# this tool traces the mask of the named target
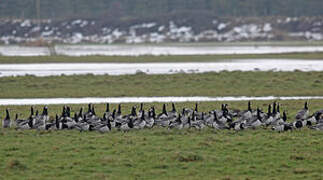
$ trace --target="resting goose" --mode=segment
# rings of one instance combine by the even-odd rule
[[[251,107],[251,103],[252,102],[248,101],[248,109],[244,111],[241,112],[239,116],[240,116],[240,121],[245,120],[250,120],[253,116],[252,110]]]
[[[78,122],[78,124],[77,122],[74,128],[82,132],[83,131],[88,131],[90,126],[86,121],[88,120],[86,120],[86,116],[84,113],[83,118],[83,120]]]
[[[16,125],[16,129],[23,129],[21,130],[31,129],[32,127],[32,119],[22,120],[24,119],[18,119],[18,114],[16,114],[16,121],[15,119]]]
[[[179,114],[175,121],[174,121],[169,124],[169,128],[172,129],[180,129],[178,130],[183,129],[183,124],[181,120],[181,115]]]
[[[94,125],[90,124],[92,125],[89,125],[89,131],[97,131],[101,133],[106,133],[111,131],[112,129],[110,122],[110,120],[109,119],[105,119],[105,117],[104,115],[102,122],[98,124]]]
[[[313,114],[309,119],[308,117],[307,121],[311,122],[312,125],[317,124],[321,118],[322,113],[320,112]]]
[[[145,112],[146,111],[142,110],[141,117],[138,117],[134,119],[133,124],[134,127],[132,128],[137,129],[143,129],[146,125],[145,116]]]
[[[245,123],[241,122],[242,123],[233,123],[230,128],[232,128],[236,131],[244,130],[245,128]]]
[[[167,105],[163,104],[163,108],[162,113],[159,114],[155,120],[155,125],[163,127],[168,127],[170,123],[170,119],[173,119],[169,117],[167,112],[166,110],[166,106]]]
[[[280,105],[278,102],[277,105],[276,112],[274,113],[273,114],[274,119],[279,119],[280,117]]]
[[[214,121],[212,125],[213,128],[217,130],[229,129],[230,128],[226,125],[227,124],[223,122],[218,120],[218,118],[215,111],[214,112],[214,116],[213,114],[214,118]]]
[[[154,119],[153,112],[148,112],[148,117],[145,117],[146,125],[147,128],[152,128],[154,125],[155,120]]]
[[[292,130],[292,126],[291,125],[286,123],[286,124],[277,125],[272,127],[272,130],[275,131],[280,132],[289,131],[290,130],[291,131]]]
[[[43,109],[42,115],[38,115],[35,118],[35,125],[34,123],[33,127],[39,130],[46,130],[46,124],[49,120],[48,112],[48,108],[46,105]],[[35,113],[37,114],[37,112]]]
[[[269,103],[268,108],[268,109],[266,117],[264,121],[265,125],[268,126],[274,121],[274,119],[273,115],[271,111],[271,106]]]
[[[204,119],[204,113],[201,114],[201,118],[202,119],[198,120],[196,115],[195,114],[195,110],[192,115],[191,121],[190,123],[190,127],[192,127],[196,129],[200,130],[205,128]]]
[[[168,116],[171,117],[177,118],[178,116],[178,112],[177,114],[176,108],[174,103],[172,103],[172,111],[167,112]]]
[[[257,113],[256,117],[253,117],[249,122],[248,120],[246,126],[247,128],[251,127],[249,128],[254,128],[258,127],[262,125],[262,119],[260,114],[261,112],[259,108],[257,108]]]
[[[313,126],[310,126],[310,129],[318,130],[319,131],[323,131],[323,123],[319,123],[321,124],[317,124]]]
[[[281,118],[275,119],[272,123],[271,121],[270,125],[275,126],[286,124],[287,118],[286,112],[284,110],[283,115],[283,117]]]
[[[304,108],[297,113],[295,119],[298,120],[303,120],[307,119],[308,115],[309,115],[308,102],[306,102],[305,101]]]

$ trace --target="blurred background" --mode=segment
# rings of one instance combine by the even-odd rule
[[[201,0],[160,0],[156,1],[142,0],[55,0],[1,0],[0,5],[0,44],[43,45],[49,43],[77,44],[82,43],[97,43],[101,44],[122,43],[132,44],[145,43],[186,42],[225,42],[248,41],[318,41],[323,40],[323,0],[317,0]]]

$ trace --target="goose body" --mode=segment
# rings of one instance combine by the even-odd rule
[[[303,120],[307,119],[307,118],[309,114],[308,103],[306,102],[305,101],[304,108],[297,113],[295,119],[298,120]]]
[[[272,127],[273,132],[274,131],[281,132],[292,130],[292,126],[288,124],[280,124],[282,125],[277,125]]]

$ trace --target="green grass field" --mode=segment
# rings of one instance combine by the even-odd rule
[[[86,75],[74,76],[48,77],[36,77],[32,76],[18,77],[10,77],[0,78],[0,98],[4,98],[61,97],[112,97],[135,96],[242,96],[268,96],[272,95],[279,96],[311,96],[322,95],[323,83],[323,72],[240,72],[235,72],[208,73],[200,74],[186,74],[164,75],[146,75],[142,74],[136,75],[112,76],[105,75],[101,76]]]
[[[21,63],[83,63],[107,62],[124,63],[128,63],[163,62],[211,62],[227,60],[236,59],[316,59],[323,60],[323,52],[318,52],[316,53],[301,53],[279,54],[260,54],[230,55],[196,55],[190,56],[186,55],[170,56],[136,56],[138,57],[130,56],[83,56],[79,57],[61,56],[46,56],[26,57],[22,57],[16,56],[12,57],[6,56],[0,56],[0,64]]]
[[[190,179],[322,179],[323,143],[323,133],[306,129],[284,133],[277,133],[267,129],[249,130],[240,132],[228,131],[215,131],[210,128],[202,131],[192,130],[170,130],[157,128],[138,131],[131,131],[127,133],[115,131],[107,134],[102,134],[95,132],[61,131],[21,131],[1,129],[0,134],[0,179],[49,179],[90,179],[181,179],[185,178]],[[303,101],[280,101],[283,110],[287,110],[290,121],[298,109],[302,108]],[[220,107],[221,102],[204,102],[199,104],[200,111],[206,111]],[[23,112],[23,117],[28,115],[29,106],[9,106],[12,113]],[[323,100],[314,100],[309,102],[311,113],[322,108]],[[247,102],[228,102],[231,108],[245,109]],[[49,106],[49,111],[51,116],[61,111],[61,105]],[[264,108],[272,101],[255,101],[252,106]],[[177,103],[177,107],[193,107],[195,103]],[[104,104],[96,105],[97,113],[101,114],[104,110]],[[133,104],[123,104],[124,113],[128,113],[129,109]],[[72,111],[77,110],[83,105],[72,105]],[[155,103],[157,110],[161,111],[161,103]],[[145,104],[146,109],[153,104]],[[113,109],[117,105],[112,105]]]
[[[267,129],[248,130],[239,132],[229,131],[215,131],[211,129],[200,131],[190,129],[180,131],[157,128],[138,131],[122,132],[115,131],[105,134],[94,132],[63,131],[17,131],[13,129],[0,129],[0,179],[323,179],[323,140],[323,132],[314,131],[306,128],[300,130],[283,133],[277,133]],[[163,75],[146,75],[142,74],[119,76],[95,76],[91,75],[51,77],[36,77],[32,76],[0,78],[0,98],[85,97],[154,96],[313,96],[323,96],[323,72],[222,72],[218,73]],[[280,101],[283,110],[287,111],[288,121],[293,121],[296,112],[303,107],[304,101],[296,100],[294,101]],[[46,57],[14,58],[0,57],[0,63],[7,61],[31,62],[57,60],[64,61],[64,57]],[[15,112],[26,118],[29,113],[30,106],[0,106],[0,120],[4,118],[4,108],[9,108],[13,119]],[[199,111],[207,111],[220,108],[222,102],[199,102]],[[323,100],[310,100],[309,105],[311,113],[323,108]],[[227,102],[232,109],[247,109],[247,102],[243,101]],[[61,113],[62,105],[49,105],[49,114],[52,121],[56,113]],[[254,108],[259,107],[265,110],[271,101],[255,101],[251,103]],[[105,104],[95,104],[96,111],[100,116],[105,109]],[[176,103],[178,111],[183,107],[194,107],[194,103]],[[127,104],[122,105],[124,114],[130,113],[130,107],[137,104]],[[71,105],[72,113],[78,111],[81,106],[87,108],[86,104]],[[86,61],[87,56],[80,58],[69,58],[69,61]],[[161,111],[162,103],[155,103],[157,112]],[[145,104],[146,109],[154,104]],[[110,108],[116,108],[117,104],[112,104]],[[43,106],[36,106],[40,111]],[[104,57],[96,57],[104,61]],[[130,60],[125,57],[125,62]],[[315,57],[311,54],[307,57]],[[318,53],[321,58],[323,54]]]

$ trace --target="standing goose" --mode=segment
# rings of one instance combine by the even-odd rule
[[[307,119],[308,115],[309,115],[308,102],[306,101],[304,105],[304,108],[297,113],[295,119],[298,120],[303,120]]]

